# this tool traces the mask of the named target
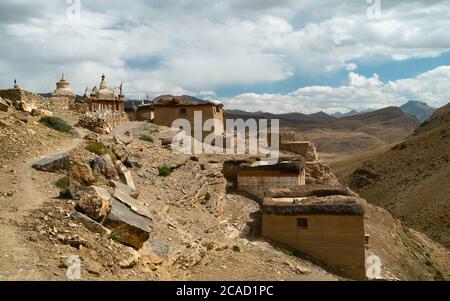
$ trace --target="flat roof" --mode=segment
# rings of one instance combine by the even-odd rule
[[[342,215],[361,216],[365,214],[365,209],[366,201],[358,197],[349,196],[335,195],[336,196],[318,197],[288,198],[265,198],[262,207],[262,212],[265,214],[284,215],[288,216],[297,215]]]

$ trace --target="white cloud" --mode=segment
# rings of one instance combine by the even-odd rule
[[[368,87],[368,88],[373,87],[378,87],[382,85],[383,84],[379,79],[379,78],[378,74],[374,74],[373,77],[368,78],[358,74],[354,72],[350,72],[348,77],[348,81],[350,86],[359,88]]]
[[[304,87],[288,94],[264,94],[248,93],[229,98],[222,99],[228,109],[240,109],[250,111],[255,111],[255,107],[260,108],[267,112],[278,113],[298,112],[307,113],[314,113],[320,111],[331,113],[339,111],[344,112],[353,110],[374,109],[390,106],[399,106],[410,100],[424,101],[436,107],[442,106],[449,102],[450,88],[450,66],[442,66],[413,78],[382,83],[377,76],[367,78],[353,72],[349,74],[349,85],[337,87],[319,86]]]
[[[346,70],[350,73],[348,86],[338,88],[308,88],[283,96],[288,105],[281,104],[280,110],[313,106],[298,104],[297,98],[317,101],[316,108],[342,107],[365,96],[378,99],[386,95],[408,95],[438,103],[446,89],[437,76],[446,74],[433,74],[435,80],[413,87],[409,81],[382,84],[377,76],[366,78],[357,74],[356,60],[361,61],[378,56],[399,59],[436,56],[450,50],[450,1],[399,1],[383,0],[381,20],[368,20],[366,14],[367,6],[365,1],[348,1],[244,0],[220,1],[194,0],[154,1],[136,0],[131,3],[117,0],[82,1],[81,19],[69,21],[66,16],[66,1],[52,0],[2,0],[0,6],[0,86],[11,86],[14,78],[18,78],[22,86],[34,91],[45,92],[51,91],[60,74],[65,72],[77,92],[82,93],[85,87],[97,84],[102,73],[107,73],[113,86],[125,81],[128,95],[135,96],[150,94],[184,93],[206,95],[197,91],[215,91],[231,87],[247,88],[251,92],[254,85],[274,84],[295,75],[319,77],[327,71]],[[254,94],[245,94],[234,99],[249,100],[259,97]],[[269,102],[276,89],[273,93],[263,97]],[[340,100],[339,95],[346,95],[348,101]],[[326,97],[317,97],[321,89]],[[427,82],[425,78],[416,80]]]

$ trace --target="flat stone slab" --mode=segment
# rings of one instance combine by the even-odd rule
[[[139,197],[140,193],[140,191],[120,182],[112,180],[111,182],[110,180],[110,185],[115,188],[119,190],[133,198],[136,199]]]
[[[148,216],[147,209],[142,202],[139,201],[131,197],[119,189],[116,188],[114,192],[113,197],[127,206],[133,211],[139,215]]]
[[[74,212],[71,216],[75,221],[79,222],[84,225],[87,229],[95,233],[99,233],[103,236],[108,237],[111,235],[111,231],[103,226],[99,223],[98,223],[87,216],[83,214],[78,212]]]
[[[70,159],[68,153],[60,153],[62,154],[57,154],[46,158],[39,161],[35,163],[32,167],[37,170],[47,172],[52,172],[63,171],[69,169],[70,165]]]
[[[111,200],[111,211],[103,225],[112,231],[112,238],[123,244],[130,246],[138,250],[142,248],[144,244],[148,239],[153,228],[153,222],[150,218],[138,214],[133,211],[127,206],[113,197]]]

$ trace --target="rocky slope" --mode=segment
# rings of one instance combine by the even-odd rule
[[[78,137],[54,131],[39,123],[37,118],[28,116],[28,122],[21,121],[13,108],[8,112],[0,112],[0,138],[6,147],[2,149],[0,171],[0,229],[4,236],[0,249],[0,279],[66,280],[70,256],[79,256],[82,261],[82,279],[91,280],[342,280],[339,276],[305,259],[294,256],[290,250],[278,247],[258,236],[259,204],[230,190],[222,174],[222,163],[225,158],[220,156],[189,156],[175,155],[167,148],[172,134],[169,129],[145,123],[125,123],[108,135],[97,135],[77,128]],[[384,279],[449,279],[450,257],[447,250],[424,236],[403,226],[385,210],[369,207],[366,219],[367,232],[371,235],[369,251],[381,257]],[[103,208],[113,207],[116,220],[128,221],[128,225],[121,223],[124,228],[117,228],[115,223],[101,221],[104,212],[89,209],[99,205]],[[134,238],[145,237],[139,235],[123,236],[121,229],[142,229],[142,222],[147,226],[148,239],[140,250]],[[309,177],[320,181],[334,179],[327,166],[310,166]],[[92,141],[107,145],[106,155],[93,154]],[[47,168],[45,158],[62,152],[68,155],[55,157],[62,161]],[[127,190],[114,182],[131,180],[139,193],[132,189]],[[98,220],[98,224],[79,217],[80,205],[84,213]],[[126,165],[130,174],[123,179],[121,162]],[[167,166],[172,172],[163,177],[161,166]],[[111,154],[117,159],[116,164],[105,158]],[[90,190],[91,183],[106,190]],[[119,186],[121,191],[127,191],[128,197],[116,193]],[[70,118],[77,119],[76,114],[72,113]],[[117,205],[118,200],[127,206]]]
[[[366,162],[354,172],[351,178],[351,187],[372,203],[387,209],[396,217],[402,220],[407,225],[425,233],[446,246],[450,247],[450,204],[449,200],[450,190],[450,166],[449,161],[450,151],[450,104],[436,111],[430,119],[419,127],[409,138],[385,152],[378,154],[376,158]]]

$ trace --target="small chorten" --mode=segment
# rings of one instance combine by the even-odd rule
[[[100,85],[98,91],[96,91],[97,97],[100,100],[114,100],[115,98],[114,90],[109,88],[108,84],[107,83],[105,74],[102,75],[102,76]]]
[[[64,73],[63,73],[60,80],[56,84],[56,89],[53,93],[52,96],[57,97],[69,96],[71,97],[75,96],[74,92],[71,90],[69,82],[66,79],[65,81],[65,77]]]

